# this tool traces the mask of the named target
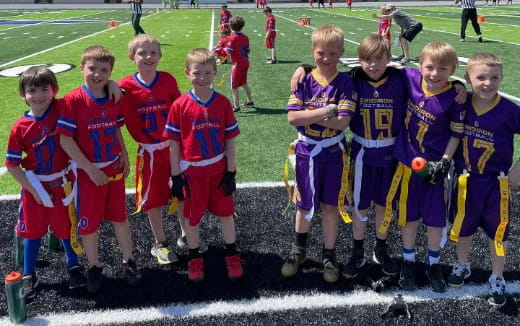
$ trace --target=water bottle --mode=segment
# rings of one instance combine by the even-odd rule
[[[25,300],[22,295],[22,277],[21,273],[17,272],[10,272],[5,278],[5,292],[7,301],[9,320],[14,323],[21,323],[25,321],[27,317],[27,312],[25,302]]]
[[[19,237],[16,233],[15,229],[14,236],[14,241],[13,245],[14,249],[14,258],[15,266],[23,266],[24,256],[24,239]]]
[[[418,174],[421,178],[424,178],[430,175],[431,168],[431,164],[421,157],[416,157],[412,160],[411,165],[411,167],[414,172]]]
[[[61,251],[61,244],[60,240],[56,237],[50,229],[49,228],[47,235],[47,245],[49,250],[54,252]]]

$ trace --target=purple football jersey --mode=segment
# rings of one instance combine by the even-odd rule
[[[407,94],[405,77],[401,75],[393,75],[384,78],[378,82],[371,82],[364,79],[354,79],[354,84],[359,98],[357,104],[358,108],[349,126],[351,131],[358,136],[366,139],[375,140],[381,140],[396,137],[402,128],[403,121],[406,110],[406,106]],[[373,166],[389,166],[395,164],[395,160],[392,154],[394,145],[378,148],[365,148],[365,152],[363,158],[363,163]],[[361,146],[353,140],[352,145],[352,158],[355,158]]]
[[[409,95],[405,120],[405,131],[399,134],[394,150],[394,154],[398,160],[408,166],[415,157],[419,156],[424,158],[428,161],[436,161],[440,160],[451,137],[461,138],[463,134],[463,124],[465,116],[464,105],[457,104],[454,99],[456,95],[454,88],[450,85],[443,89],[434,93],[430,92],[423,88],[422,81],[422,76],[418,70],[411,68],[403,68],[403,72],[407,77],[408,81]]]
[[[497,175],[501,172],[507,173],[512,165],[514,149],[514,134],[520,133],[520,107],[507,99],[497,96],[497,98],[491,105],[486,108],[478,109],[471,99],[466,102],[466,119],[464,127],[464,136],[462,144],[457,153],[455,161],[456,166],[459,171],[465,168],[473,174],[488,174]]]

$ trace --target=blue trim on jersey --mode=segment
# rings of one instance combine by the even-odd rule
[[[50,113],[50,109],[52,106],[52,101],[47,108],[41,116],[35,116],[31,114],[30,115],[30,111],[25,111],[24,113],[24,117],[38,121],[40,121],[44,120],[48,113],[49,111]]]
[[[22,152],[7,150],[5,160],[10,162],[17,163],[21,162],[22,160]]]
[[[217,95],[217,94],[218,93],[213,90],[211,95],[209,99],[205,103],[200,100],[193,92],[193,89],[190,89],[188,93],[192,100],[193,100],[200,105],[207,108],[208,107],[212,104],[215,99]]]
[[[180,136],[180,126],[173,124],[169,122],[167,122],[164,130],[168,133],[175,135]]]
[[[124,123],[124,117],[123,115],[119,115],[117,119],[117,122],[118,126],[122,126]]]
[[[144,88],[151,90],[157,82],[159,78],[159,73],[157,70],[153,81],[148,85],[146,84],[138,78],[138,72],[136,72],[133,76],[134,80],[140,85]]]
[[[75,132],[77,128],[76,122],[71,120],[67,120],[66,118],[62,117],[61,117],[58,119],[57,126],[72,132]]]
[[[225,134],[229,134],[234,132],[238,130],[238,123],[235,119],[235,121],[231,123],[226,125],[225,128]]]
[[[108,95],[104,96],[106,97],[100,98],[95,97],[88,87],[86,85],[82,85],[82,88],[92,100],[94,100],[98,105],[103,106],[109,101],[109,97]]]

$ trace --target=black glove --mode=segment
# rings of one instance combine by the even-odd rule
[[[226,171],[223,176],[218,186],[219,189],[223,187],[224,187],[225,196],[227,196],[231,195],[235,192],[236,188],[236,183],[235,179],[236,171],[230,172],[231,171]]]
[[[180,174],[175,176],[171,176],[171,183],[172,181],[171,188],[172,196],[180,200],[184,200],[185,199],[183,191],[183,188],[186,184],[187,186],[186,182],[183,177]]]
[[[435,162],[431,162],[429,163],[430,167],[429,173],[430,171],[430,173],[424,180],[432,185],[434,185],[442,181],[448,175],[450,166],[450,162],[447,158],[443,158],[439,161]]]

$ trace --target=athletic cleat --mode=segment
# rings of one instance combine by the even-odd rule
[[[323,259],[323,278],[326,282],[330,283],[334,283],[338,281],[339,277],[340,274],[338,265],[335,259],[336,258],[331,258],[327,257]]]
[[[199,282],[204,280],[204,262],[202,257],[197,257],[199,258],[194,258],[189,261],[187,266],[188,270],[188,279],[193,282]]]
[[[92,294],[97,293],[101,290],[103,274],[102,273],[103,267],[94,266],[90,268],[89,267],[87,274],[87,292]]]
[[[401,288],[408,291],[413,291],[415,288],[415,262],[405,260],[405,261],[402,262],[400,272],[399,279],[398,283]]]
[[[491,296],[488,300],[488,303],[494,306],[500,307],[504,305],[507,301],[505,289],[505,281],[503,277],[499,277],[495,275],[491,275],[489,282],[489,291]]]
[[[176,243],[179,250],[188,250],[188,248],[186,236],[182,236],[178,238]],[[205,253],[208,249],[208,247],[203,241],[199,241],[199,253],[201,254]]]
[[[360,268],[364,266],[365,262],[364,251],[364,249],[359,249],[353,248],[353,251],[351,256],[348,262],[343,268],[342,273],[345,278],[353,278],[357,277]]]
[[[39,279],[36,272],[32,272],[34,273],[28,274],[23,276],[22,283],[22,289],[21,293],[22,297],[26,300],[31,300],[35,298],[36,296],[36,290],[39,285]]]
[[[231,256],[226,256],[225,259],[225,263],[227,271],[227,275],[229,280],[234,281],[241,279],[243,277],[243,273],[242,260],[239,255],[233,255]]]
[[[392,258],[388,255],[387,246],[376,246],[374,249],[372,258],[375,263],[381,266],[383,273],[390,276],[396,276],[399,272],[399,268]]]
[[[306,249],[293,243],[291,251],[285,261],[283,265],[281,270],[282,276],[288,278],[294,276],[298,271],[299,267],[306,259]]]
[[[408,58],[404,58],[403,56],[403,58],[399,60],[400,64],[404,65],[408,63],[409,61],[409,59]]]
[[[169,264],[174,263],[178,261],[178,257],[177,256],[166,242],[159,242],[154,245],[151,249],[151,255],[157,258],[158,263],[161,264]]]
[[[129,286],[138,286],[141,282],[141,276],[136,264],[134,260],[129,258],[128,262],[124,263],[123,263],[125,271],[124,273],[126,281]]]
[[[448,285],[452,287],[460,287],[464,285],[464,283],[465,279],[469,278],[471,274],[470,266],[470,262],[457,261],[457,262],[453,264],[452,271],[450,275],[448,276],[447,281]]]
[[[441,293],[445,292],[447,287],[445,282],[443,276],[440,264],[433,264],[429,266],[428,265],[427,273],[430,279],[430,284],[434,292]]]
[[[256,107],[255,106],[254,102],[250,101],[252,102],[247,102],[242,105],[245,107],[252,108]]]
[[[86,286],[87,282],[87,280],[84,274],[84,270],[82,266],[78,265],[76,265],[68,270],[69,278],[69,289],[72,289],[71,290],[80,288]]]
[[[233,112],[240,112],[241,110],[241,108],[239,107],[233,107]]]
[[[478,38],[478,42],[481,42],[482,44],[483,40],[482,36],[479,36]]]
[[[465,40],[466,39],[462,38],[458,40],[461,42],[465,42]]]

